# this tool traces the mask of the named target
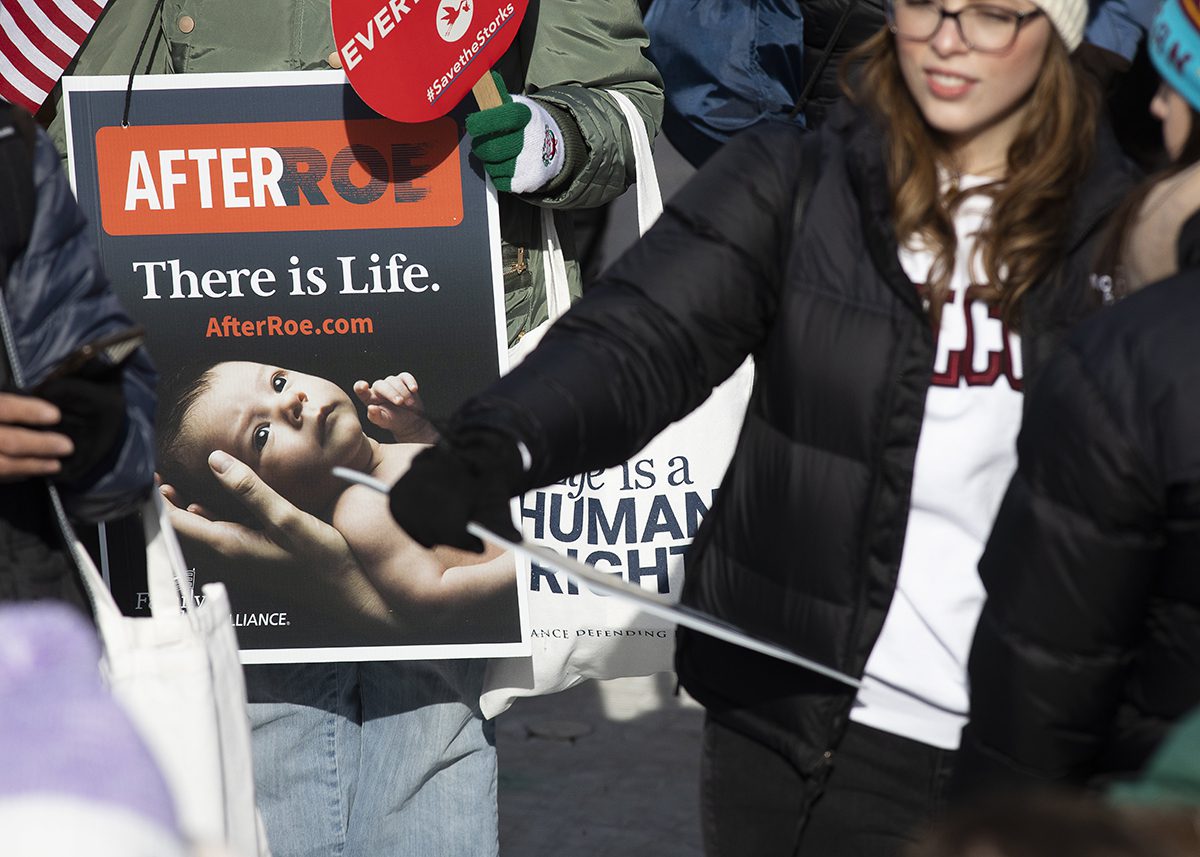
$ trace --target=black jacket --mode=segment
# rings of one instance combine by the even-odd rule
[[[842,62],[848,53],[877,33],[886,23],[883,0],[802,0],[804,35],[804,82],[813,77],[824,53],[829,52],[829,57],[813,87],[809,102],[805,111],[811,126],[819,126],[834,106],[843,96],[838,78]],[[833,38],[844,16],[845,23],[834,45]]]
[[[12,325],[11,332],[26,389],[32,389],[61,361],[84,344],[133,325],[102,270],[95,245],[49,137],[38,128],[29,165],[5,159],[0,164],[7,169],[32,168],[34,211],[27,242],[8,266],[3,295]],[[154,427],[156,372],[146,352],[140,349],[124,366],[123,383],[126,417],[124,432],[103,465],[79,484],[60,485],[60,494],[71,519],[81,522],[107,521],[137,509],[154,485]],[[5,112],[0,127],[12,128]],[[13,137],[3,145],[18,146]],[[14,217],[11,205],[3,213]]]
[[[621,462],[668,424],[695,407],[751,353],[756,358],[756,383],[743,430],[725,481],[687,557],[685,601],[844,671],[860,676],[891,601],[903,545],[915,455],[935,353],[931,326],[914,287],[901,268],[891,223],[881,133],[865,114],[847,108],[810,137],[785,124],[748,131],[723,148],[671,201],[651,232],[618,261],[598,287],[559,321],[525,363],[461,411],[462,427],[501,429],[525,442],[533,457],[530,485]],[[830,680],[683,629],[678,634],[677,668],[685,687],[720,721],[781,752],[803,771],[815,770],[840,738],[854,694]],[[1131,179],[1114,145],[1106,141],[1079,199],[1063,287],[1042,284],[1029,294],[1022,331],[1027,385],[1065,329],[1097,304],[1085,281],[1099,224]],[[800,163],[815,140],[820,166],[803,225],[793,235],[793,200]]]
[[[980,568],[988,596],[970,659],[972,721],[965,733],[956,778],[962,790],[1041,780],[1106,779],[1138,771],[1174,722],[1200,703],[1200,336],[1200,269],[1194,269],[1138,293],[1080,327],[1047,368],[1028,404],[1019,444],[1020,467],[1009,488]]]

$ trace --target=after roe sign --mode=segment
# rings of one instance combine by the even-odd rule
[[[332,512],[346,483],[329,481],[337,449],[360,449],[365,434],[388,462],[416,453],[430,439],[408,423],[373,424],[353,385],[410,373],[417,379],[426,414],[439,420],[507,369],[496,197],[464,139],[462,111],[420,125],[389,122],[364,105],[338,71],[160,76],[135,80],[135,126],[121,127],[126,78],[72,78],[65,85],[71,164],[77,196],[92,225],[105,270],[127,309],[147,329],[147,346],[161,374],[158,466],[182,507],[196,502],[222,523],[262,534],[271,529],[238,504],[222,509],[207,465],[213,449],[235,455],[286,501],[333,526]],[[331,611],[329,595],[344,576],[307,555],[282,572],[219,544],[184,536],[183,549],[199,583],[221,579],[229,590],[244,659],[252,662],[484,656],[527,653],[527,634],[517,573],[497,583],[491,611],[449,605],[454,621],[370,623],[377,613]],[[144,608],[139,586],[125,579],[136,560],[109,543],[114,591],[130,613]],[[417,612],[396,593],[411,576],[397,578],[385,567],[362,567],[394,613]],[[403,556],[407,571],[445,566],[399,533],[392,555]]]

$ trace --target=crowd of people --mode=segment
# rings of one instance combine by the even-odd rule
[[[316,562],[379,592],[380,622],[412,596],[408,560],[427,548],[483,586],[495,558],[465,528],[474,519],[514,538],[509,498],[578,473],[618,465],[691,410],[752,355],[757,379],[736,452],[719,494],[689,550],[683,602],[862,680],[859,690],[684,628],[677,633],[676,668],[683,687],[705,707],[700,818],[708,857],[1107,857],[1200,854],[1200,719],[1200,540],[1200,283],[1200,4],[1195,0],[849,0],[759,4],[654,0],[645,25],[635,0],[539,1],[494,71],[504,103],[466,118],[476,153],[499,190],[508,345],[547,320],[541,211],[555,211],[575,303],[514,370],[461,406],[435,441],[378,447],[353,423],[345,460],[379,459],[404,551],[382,542],[391,525],[354,514],[361,489],[329,483],[336,520],[301,507],[224,434],[220,410],[209,413],[203,455],[178,431],[165,449],[192,481],[261,519],[290,521],[288,544],[209,515],[181,480],[162,486],[184,543],[280,574],[306,574]],[[6,107],[0,126],[7,207],[1,237],[8,385],[0,396],[1,600],[63,599],[88,613],[58,528],[126,514],[152,488],[154,372],[145,352],[66,380],[46,377],[78,344],[131,327],[101,273],[51,140],[65,157],[61,117],[53,100],[35,123]],[[246,668],[259,803],[276,857],[406,855],[481,857],[498,854],[494,728],[478,709],[484,663],[468,660],[270,665]],[[326,2],[110,0],[69,74],[191,73],[340,67]],[[700,168],[650,231],[584,292],[568,214],[608,204],[634,181],[634,152],[621,110],[603,89],[628,95],[653,138],[661,125]],[[36,622],[0,614],[0,698],[34,683],[24,651],[53,663],[35,628],[63,627],[67,685],[94,701],[99,687],[78,663],[96,655],[62,614]],[[253,365],[224,363],[206,371],[188,408],[217,408],[204,397],[218,383],[266,396],[278,379]],[[357,395],[379,418],[404,409],[406,390],[364,384]],[[160,837],[174,830],[171,809],[140,794],[135,804]],[[37,785],[0,775],[0,818]],[[1162,78],[1154,98],[1129,96],[1140,63]],[[25,717],[2,739],[32,771]],[[1161,122],[1161,146],[1130,135],[1143,110]],[[353,402],[324,378],[296,377],[338,401]],[[552,159],[522,149],[527,139],[556,141]],[[737,22],[728,41],[697,28],[708,23]],[[294,455],[271,472],[298,474]]]
[[[684,602],[864,679],[859,691],[682,628],[675,663],[683,686],[705,706],[701,809],[706,854],[823,855],[1090,853],[1159,853],[1146,827],[1062,845],[1101,816],[1115,831],[1137,826],[1091,803],[1001,803],[938,829],[919,847],[918,833],[955,804],[1048,785],[1094,789],[1136,777],[1170,728],[1200,701],[1200,640],[1196,640],[1194,433],[1188,263],[1197,195],[1189,190],[1200,16],[1193,3],[1168,0],[1149,25],[1146,47],[1163,81],[1149,108],[1163,124],[1164,169],[1144,180],[1114,133],[1107,97],[1129,63],[1129,42],[1083,45],[1088,26],[1146,10],[1071,2],[892,0],[882,26],[849,52],[839,71],[845,96],[807,124],[757,121],[714,150],[653,229],[603,276],[514,371],[461,407],[439,445],[417,457],[390,495],[394,516],[419,543],[468,546],[467,520],[497,521],[508,498],[575,473],[616,465],[705,399],[749,354],[755,358],[756,385],[737,450],[719,495],[689,551]]]

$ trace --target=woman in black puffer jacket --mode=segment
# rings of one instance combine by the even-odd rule
[[[983,595],[975,567],[1015,461],[1023,394],[1066,329],[1100,304],[1087,276],[1101,224],[1132,179],[1110,136],[1097,132],[1095,101],[1067,57],[1081,37],[1086,5],[1076,0],[1000,0],[946,10],[929,0],[896,0],[890,25],[864,45],[853,101],[809,137],[786,124],[748,132],[720,151],[669,204],[661,220],[551,332],[519,368],[463,407],[440,445],[421,455],[392,491],[392,509],[402,527],[423,544],[471,545],[463,527],[470,518],[502,527],[506,498],[537,485],[625,460],[668,424],[694,408],[751,353],[757,365],[756,385],[733,463],[689,555],[683,601],[865,680],[861,691],[693,632],[679,631],[677,665],[683,684],[705,707],[704,810],[706,848],[712,855],[892,855],[939,806],[966,713],[965,658]]]

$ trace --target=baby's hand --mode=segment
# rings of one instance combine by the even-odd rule
[[[436,433],[424,415],[416,378],[410,373],[404,372],[397,375],[392,375],[370,384],[363,380],[355,381],[354,392],[367,407],[367,417],[371,423],[392,433],[397,442],[435,442]]]

